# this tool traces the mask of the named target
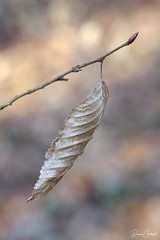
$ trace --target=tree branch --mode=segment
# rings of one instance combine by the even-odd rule
[[[16,96],[9,101],[1,105],[0,106],[0,110],[1,110],[11,105],[20,98],[26,95],[28,95],[39,90],[44,88],[49,85],[57,81],[65,81],[69,80],[63,77],[73,72],[77,72],[81,71],[81,69],[95,63],[104,61],[105,58],[122,48],[131,44],[132,44],[138,35],[138,31],[137,33],[133,34],[126,42],[109,52],[105,54],[105,55],[98,58],[92,61],[81,64],[71,68],[71,69],[52,79],[49,81],[39,86],[32,89],[30,89]]]

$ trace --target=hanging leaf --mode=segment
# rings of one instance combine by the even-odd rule
[[[62,128],[58,133],[58,137],[51,143],[51,148],[46,152],[44,164],[41,170],[39,179],[35,185],[32,195],[27,201],[30,201],[34,199],[43,197],[60,181],[63,176],[72,166],[77,157],[83,153],[85,147],[89,141],[92,137],[94,132],[98,126],[103,114],[109,94],[108,89],[104,81],[101,81],[96,87],[88,96],[85,100],[73,109],[66,119]]]

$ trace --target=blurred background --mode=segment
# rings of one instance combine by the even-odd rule
[[[45,154],[67,114],[95,87],[100,78],[99,64],[95,64],[85,68],[81,72],[68,75],[69,81],[55,83],[36,93],[26,96],[0,112],[0,240],[104,240],[108,239],[117,240],[128,240],[132,237],[130,232],[134,229],[141,233],[148,229],[152,234],[157,232],[157,236],[148,236],[148,239],[160,240],[160,93],[160,0],[137,0],[133,1],[125,0],[58,0],[0,0],[0,100],[1,104],[24,91],[44,83],[74,66],[96,58],[124,42],[134,33],[140,31],[139,36],[133,44],[123,49],[106,59],[103,65],[103,76],[109,88],[110,96],[103,119],[93,139],[87,147],[83,155],[76,161],[74,166],[56,186],[52,192],[44,199],[26,203],[26,199],[30,196],[34,185],[38,178],[40,169],[43,164]],[[136,236],[135,239],[144,239],[143,236]]]

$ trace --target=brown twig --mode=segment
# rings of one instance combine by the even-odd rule
[[[138,31],[137,33],[133,34],[126,42],[109,52],[105,54],[105,55],[98,58],[92,61],[84,63],[80,65],[73,67],[69,70],[56,77],[45,83],[39,86],[32,89],[30,89],[16,96],[9,101],[1,105],[0,106],[0,110],[1,110],[11,105],[20,98],[26,95],[28,95],[39,90],[44,88],[49,85],[57,81],[66,81],[67,79],[63,77],[73,72],[77,72],[81,71],[81,69],[87,66],[95,63],[104,61],[105,58],[122,48],[131,44],[132,44],[138,35]]]

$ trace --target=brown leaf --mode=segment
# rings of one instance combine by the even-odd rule
[[[83,153],[85,147],[89,141],[92,137],[94,132],[98,126],[103,114],[109,94],[108,89],[104,81],[101,81],[96,87],[88,96],[86,99],[73,109],[66,119],[62,128],[59,132],[57,137],[51,144],[51,148],[46,152],[44,164],[41,170],[39,179],[35,185],[34,190],[31,197],[26,201],[30,201],[34,199],[43,197],[60,181],[63,176],[72,166],[77,157]]]

